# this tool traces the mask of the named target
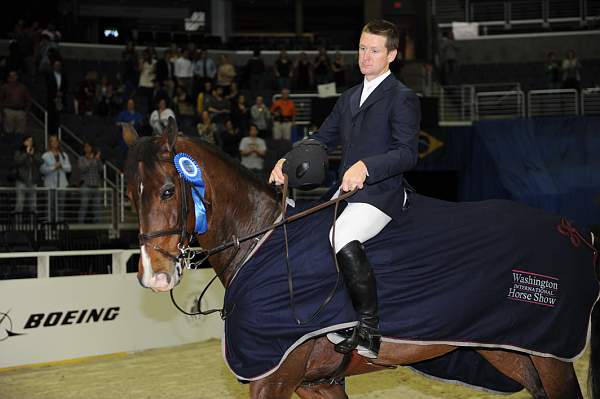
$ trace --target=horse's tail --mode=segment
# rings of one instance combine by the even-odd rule
[[[590,390],[591,399],[600,399],[600,301],[597,301],[591,315],[591,327],[590,350],[590,357],[588,373],[588,379]],[[597,277],[600,281],[600,235],[596,233],[595,235],[594,246],[596,249],[596,269]]]

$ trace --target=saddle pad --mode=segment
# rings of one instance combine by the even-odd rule
[[[504,348],[566,360],[574,360],[584,350],[591,310],[598,297],[599,285],[593,271],[593,252],[571,226],[558,216],[512,202],[500,200],[454,203],[411,194],[411,206],[400,220],[391,222],[381,233],[366,244],[366,250],[376,275],[380,312],[380,329],[386,340],[421,344],[444,343],[467,347],[480,346]],[[248,381],[259,379],[275,371],[291,351],[307,339],[354,325],[356,316],[340,275],[335,293],[322,312],[311,320],[312,315],[336,284],[337,274],[328,237],[333,215],[331,208],[288,224],[289,264],[292,271],[295,307],[290,304],[283,229],[277,229],[240,271],[227,289],[224,302],[228,309],[235,308],[225,321],[224,354],[227,364],[239,380]],[[456,351],[444,357],[412,366],[430,375],[502,392],[514,392],[522,388],[490,367],[473,367],[475,351]],[[307,322],[300,325],[294,320],[294,309],[299,319]]]

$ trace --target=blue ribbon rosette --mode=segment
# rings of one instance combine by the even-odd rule
[[[192,186],[192,196],[194,204],[195,214],[195,233],[202,234],[206,232],[208,228],[206,213],[206,209],[204,204],[205,188],[205,183],[203,179],[201,170],[197,163],[189,154],[183,153],[177,153],[174,157],[174,164],[180,176]]]

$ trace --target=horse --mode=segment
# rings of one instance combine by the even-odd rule
[[[171,119],[162,136],[140,138],[132,127],[124,127],[123,138],[130,147],[126,163],[127,195],[139,218],[140,245],[141,253],[137,277],[141,285],[156,292],[169,291],[177,285],[181,277],[182,255],[193,236],[196,219],[191,191],[172,162],[175,154],[183,151],[197,161],[202,171],[205,191],[202,201],[205,208],[208,230],[195,236],[202,248],[214,248],[226,242],[269,228],[282,215],[277,190],[258,179],[214,147],[196,139],[179,135],[176,123]],[[250,382],[249,393],[251,398],[290,398],[295,393],[302,398],[347,398],[343,381],[344,377],[414,364],[453,353],[460,347],[441,343],[403,343],[383,341],[377,360],[363,358],[354,351],[350,359],[334,351],[334,345],[323,335],[312,337],[293,349],[276,370]],[[474,351],[500,373],[524,388],[535,398],[563,399],[584,398],[571,362],[538,354],[524,353],[509,349],[472,346],[461,350]],[[221,282],[227,289],[256,242],[249,239],[211,256],[209,262]],[[591,353],[589,369],[590,393],[594,399],[600,399],[600,306],[596,306],[591,315]],[[597,252],[599,243],[597,239],[594,245]]]

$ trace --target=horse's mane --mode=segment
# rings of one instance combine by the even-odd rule
[[[125,166],[125,176],[128,181],[133,181],[137,172],[138,163],[141,162],[152,171],[159,159],[158,155],[160,148],[160,143],[156,139],[157,135],[152,137],[142,137],[137,140],[134,146],[130,147]],[[218,147],[204,141],[199,138],[186,136],[185,138],[217,158],[233,170],[233,172],[240,175],[255,188],[261,191],[265,191],[275,196],[275,188],[262,181],[254,174]]]

